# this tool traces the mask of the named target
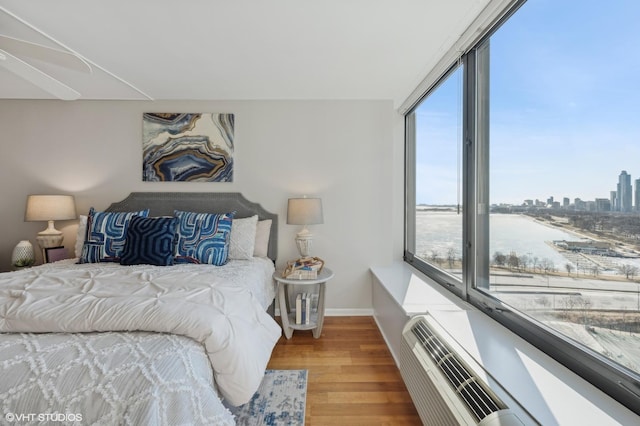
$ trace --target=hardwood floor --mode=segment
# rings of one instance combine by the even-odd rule
[[[305,422],[306,426],[336,425],[388,426],[407,425],[421,425],[420,420],[392,357],[372,317],[326,317],[320,339],[313,339],[311,331],[295,331],[290,341],[282,336],[275,348],[268,366],[271,369],[308,369],[307,401]]]

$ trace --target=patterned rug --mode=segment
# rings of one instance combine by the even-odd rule
[[[267,370],[258,391],[248,403],[238,407],[229,407],[230,411],[236,416],[237,426],[265,426],[304,425],[306,400],[307,378],[307,370]]]

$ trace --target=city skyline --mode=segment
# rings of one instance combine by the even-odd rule
[[[602,211],[615,211],[626,212],[639,211],[640,203],[640,179],[631,180],[632,175],[623,169],[618,176],[618,182],[616,185],[617,190],[611,190],[607,196],[603,196],[592,199],[585,199],[581,197],[569,197],[565,195],[558,199],[552,194],[547,197],[544,204],[547,205],[558,203],[560,207],[567,207],[566,200],[570,200],[570,204],[575,205],[578,200],[583,203],[589,203],[602,204],[595,210]],[[527,197],[521,205],[528,204],[527,200],[539,205],[540,198],[531,199]],[[608,200],[609,208],[603,206],[607,203],[598,203],[599,200]],[[492,203],[495,204],[509,204],[507,203]],[[630,184],[633,180],[634,184]]]
[[[543,197],[539,197],[533,198],[529,197],[525,198],[519,203],[509,203],[497,201],[490,203],[493,205],[501,205],[522,206],[526,205],[542,207],[543,206],[549,206],[557,203],[556,207],[562,207],[566,208],[569,204],[574,205],[579,201],[583,203],[594,203],[598,204],[598,200],[606,200],[610,203],[608,208],[598,208],[599,211],[620,211],[624,212],[639,211],[640,205],[640,178],[632,179],[632,175],[623,169],[618,176],[618,182],[616,185],[616,190],[610,190],[608,196],[596,197],[592,199],[588,199],[580,197],[572,197],[564,194],[556,199],[556,194],[549,194]],[[618,199],[623,181],[622,176],[625,176],[624,182],[628,185],[627,191],[628,208],[616,203]],[[458,203],[433,204],[417,202],[418,205],[454,205]],[[614,194],[616,199],[614,201]]]
[[[585,2],[539,0],[527,2],[512,18],[491,37],[490,114],[490,203],[520,204],[525,198],[547,199],[551,194],[586,200],[609,197],[609,191],[618,189],[611,179],[625,169],[633,176],[640,177],[640,168],[634,171],[635,159],[640,158],[640,123],[635,100],[640,93],[640,86],[634,73],[640,64],[640,58],[630,54],[636,47],[636,17],[640,15],[640,2],[624,1],[620,8],[595,7],[581,7]],[[460,192],[460,141],[462,72],[458,71],[451,76],[417,109],[418,139],[428,141],[430,146],[417,154],[417,184],[416,200],[418,204],[457,204]],[[545,22],[545,32],[540,31],[539,22]],[[581,25],[567,25],[568,19]]]

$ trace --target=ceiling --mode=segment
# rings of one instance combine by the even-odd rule
[[[92,100],[138,99],[174,100],[343,99],[389,99],[400,104],[420,82],[490,0],[120,0],[0,0],[0,34],[72,52],[91,64],[91,75],[22,56],[21,59],[80,93],[79,99]],[[55,96],[0,66],[0,99],[55,99]]]

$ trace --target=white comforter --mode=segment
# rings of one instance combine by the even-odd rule
[[[100,331],[149,331],[170,333],[189,337],[203,344],[211,363],[219,390],[231,405],[240,405],[249,401],[261,382],[273,348],[281,333],[281,329],[242,282],[248,269],[243,273],[243,267],[212,267],[204,265],[181,265],[170,267],[136,266],[126,267],[114,264],[91,264],[58,266],[54,264],[0,275],[0,332],[65,332],[70,333]]]
[[[100,333],[60,333],[28,334],[22,333],[0,334],[0,424],[14,425],[57,424],[108,425],[203,425],[232,426],[236,424],[232,414],[221,402],[214,386],[211,365],[201,344],[187,337],[163,333],[141,332],[104,332]]]

